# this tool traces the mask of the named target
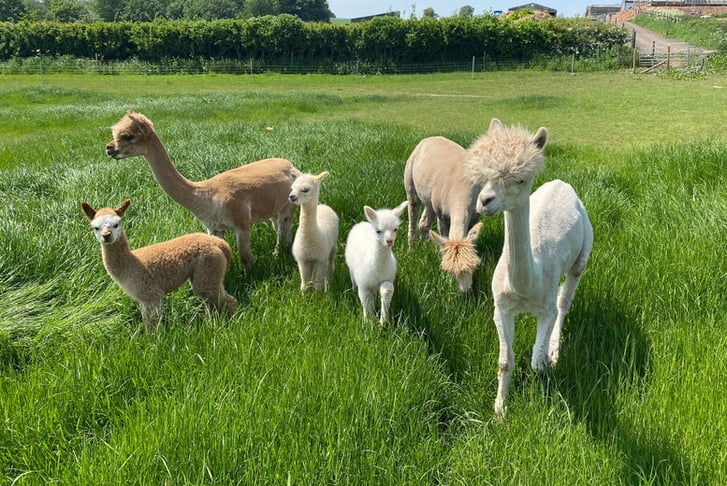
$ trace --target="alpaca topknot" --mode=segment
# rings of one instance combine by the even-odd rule
[[[470,146],[465,163],[465,172],[471,179],[481,183],[489,180],[498,179],[505,181],[517,181],[533,178],[545,168],[545,158],[542,150],[547,139],[547,132],[543,127],[534,135],[524,128],[516,126],[506,128],[500,125],[496,130],[491,129],[479,138]]]

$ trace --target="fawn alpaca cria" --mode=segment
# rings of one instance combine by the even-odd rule
[[[209,305],[230,313],[235,310],[237,302],[223,287],[223,281],[231,256],[231,250],[226,241],[220,238],[202,233],[190,234],[131,251],[121,225],[121,220],[131,201],[127,199],[116,209],[110,208],[94,209],[86,202],[81,203],[82,209],[89,220],[101,245],[103,262],[107,272],[112,278],[129,296],[140,304],[147,331],[152,332],[161,315],[164,296],[179,287],[186,281],[190,281],[193,291]]]

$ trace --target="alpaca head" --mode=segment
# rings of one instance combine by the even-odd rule
[[[142,114],[129,110],[125,116],[111,128],[112,132],[113,140],[106,145],[106,154],[115,159],[122,159],[146,154],[146,142],[148,137],[154,131],[152,122]]]
[[[119,208],[104,208],[97,210],[93,209],[87,202],[82,202],[81,207],[93,227],[96,238],[103,244],[109,244],[113,243],[119,239],[123,233],[121,226],[121,219],[124,213],[130,204],[130,200],[126,199]]]
[[[465,171],[471,180],[481,185],[482,189],[477,198],[477,212],[490,216],[498,214],[503,211],[520,207],[527,203],[535,176],[543,170],[545,162],[543,152],[547,139],[547,130],[542,127],[533,135],[523,128],[517,127],[506,127],[497,119],[493,118],[487,133],[474,142],[468,150],[468,154],[465,164]]]
[[[383,246],[388,248],[392,247],[395,241],[398,227],[401,223],[401,214],[407,206],[409,202],[405,201],[393,209],[383,209],[375,210],[368,206],[364,206],[364,212],[368,221],[373,227],[376,232],[377,242]]]
[[[454,275],[457,281],[460,292],[465,293],[471,289],[473,274],[480,263],[480,258],[477,254],[475,246],[478,237],[483,225],[480,222],[471,228],[467,235],[464,239],[456,240],[452,240],[439,234],[432,230],[429,231],[429,235],[439,246],[442,257],[441,268],[446,271]]]
[[[309,201],[317,201],[319,196],[320,186],[320,182],[324,179],[329,176],[329,172],[325,171],[317,175],[307,174],[303,174],[296,178],[291,187],[291,190],[289,194],[289,201],[294,204],[299,205],[303,205]]]

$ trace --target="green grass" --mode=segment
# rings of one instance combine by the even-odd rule
[[[721,445],[727,432],[727,322],[725,318],[727,147],[720,101],[727,78],[677,80],[620,73],[579,75],[511,73],[384,77],[286,76],[44,77],[0,76],[0,475],[6,484],[133,484],[723,484],[727,476],[727,457]],[[97,242],[78,205],[82,199],[101,207],[132,198],[124,226],[133,248],[201,229],[201,224],[162,193],[143,158],[114,162],[102,153],[112,126],[131,107],[150,117],[182,174],[197,180],[250,160],[271,156],[288,157],[303,171],[331,171],[322,188],[322,201],[334,207],[341,218],[340,254],[349,228],[363,217],[363,204],[389,208],[405,199],[402,177],[405,158],[422,137],[441,133],[466,146],[497,116],[506,122],[550,129],[546,169],[535,184],[558,177],[571,183],[583,199],[595,229],[595,248],[564,328],[562,356],[557,368],[540,377],[528,369],[535,329],[533,316],[519,317],[515,342],[517,361],[506,424],[491,419],[496,387],[497,341],[488,282],[502,246],[503,218],[487,219],[479,243],[483,258],[470,298],[459,297],[454,280],[440,271],[438,252],[430,243],[408,248],[403,230],[395,249],[400,264],[393,305],[394,322],[384,330],[364,322],[341,255],[329,293],[301,296],[296,266],[289,254],[273,260],[274,234],[269,225],[256,225],[251,241],[258,265],[247,274],[236,254],[225,285],[241,304],[233,317],[209,315],[187,287],[168,296],[160,330],[152,337],[141,332],[139,308],[105,275]]]
[[[642,14],[635,17],[634,22],[648,29],[668,37],[680,40],[705,49],[723,51],[727,50],[727,24],[723,18],[714,17],[710,18],[678,17],[680,21],[673,21]]]

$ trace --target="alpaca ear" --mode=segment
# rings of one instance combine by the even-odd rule
[[[408,201],[404,201],[398,206],[393,210],[394,214],[398,217],[400,217],[404,210],[408,205]]]
[[[146,134],[151,126],[150,122],[146,118],[145,116],[130,109],[127,113],[127,115],[132,122],[134,128],[143,134]]]
[[[500,120],[496,118],[492,118],[489,126],[488,133],[491,134],[495,133],[505,128],[504,127],[504,126]]]
[[[328,177],[331,174],[327,171],[325,171],[319,174],[320,175],[315,176],[315,179],[320,182],[321,181]]]
[[[437,233],[433,230],[429,229],[429,235],[431,239],[441,247],[445,245],[448,241],[448,238],[442,236]]]
[[[122,217],[126,210],[129,206],[131,202],[128,198],[122,202],[122,203],[120,207],[114,210],[120,218],[121,217]]]
[[[478,222],[477,224],[470,229],[467,235],[466,239],[472,242],[472,243],[476,242],[476,241],[483,226],[483,222]]]
[[[370,223],[374,224],[377,218],[376,211],[372,208],[368,206],[364,206],[364,212],[367,219]]]
[[[87,202],[83,201],[82,203],[81,201],[81,207],[82,209],[89,221],[91,221],[95,218],[96,210],[91,207]]]
[[[544,127],[540,127],[536,133],[531,141],[533,143],[540,149],[542,149],[546,146],[548,136],[547,131]]]

